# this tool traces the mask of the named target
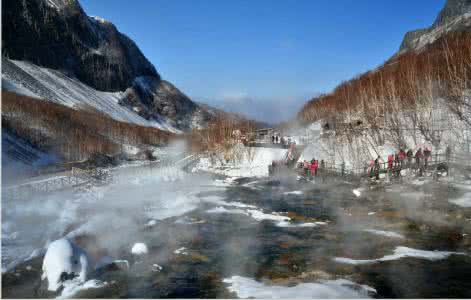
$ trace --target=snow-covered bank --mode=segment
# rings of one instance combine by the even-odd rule
[[[38,168],[54,163],[60,162],[60,159],[54,155],[39,150],[16,136],[9,134],[6,130],[2,129],[2,146],[1,144],[2,152],[1,158],[2,168],[2,183],[9,182],[13,182],[16,178],[30,176]]]
[[[9,212],[2,217],[2,271],[8,270],[25,260],[43,253],[51,241],[65,237],[72,239],[84,235],[101,237],[97,240],[98,245],[112,252],[116,249],[131,249],[132,245],[138,241],[146,243],[146,239],[140,233],[140,228],[148,225],[150,220],[157,221],[185,214],[198,206],[200,200],[195,193],[211,189],[212,180],[204,176],[198,176],[187,174],[176,168],[168,167],[164,168],[133,167],[115,169],[113,181],[110,185],[78,189],[74,191],[63,191],[49,195],[37,195],[29,199],[23,199],[21,203],[8,201],[2,203],[3,209]]]
[[[342,257],[337,257],[333,260],[340,263],[356,265],[367,264],[395,260],[404,258],[408,257],[415,258],[430,260],[438,260],[445,259],[452,255],[467,255],[464,253],[459,252],[439,251],[431,251],[421,250],[405,247],[400,246],[394,250],[393,254],[384,256],[384,257],[376,259],[354,259]]]
[[[461,207],[467,208],[471,207],[471,193],[466,193],[461,197],[457,199],[450,200],[450,202],[455,204]]]
[[[230,177],[261,177],[268,176],[268,167],[272,162],[274,160],[278,160],[283,159],[287,151],[286,149],[266,148],[245,147],[239,145],[240,157],[237,159],[232,160],[228,162],[221,157],[202,157],[192,171],[194,172],[203,171],[224,175]]]
[[[284,298],[288,299],[331,298],[368,298],[376,293],[375,289],[365,285],[359,285],[346,279],[328,280],[324,280],[314,283],[303,283],[293,286],[285,286],[271,285],[256,281],[250,278],[238,276],[233,276],[222,281],[230,285],[228,289],[232,292],[236,293],[237,297],[242,298],[258,298],[273,299]]]
[[[378,230],[370,229],[365,229],[364,231],[375,235],[387,237],[392,238],[400,239],[404,239],[405,237],[401,234],[395,232],[389,231]]]

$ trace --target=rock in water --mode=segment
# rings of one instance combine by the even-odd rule
[[[48,248],[44,258],[42,268],[43,272],[42,276],[42,280],[47,279],[48,281],[48,291],[56,291],[63,286],[64,281],[76,278],[81,282],[86,282],[87,276],[90,266],[89,260],[86,252],[66,238],[62,238],[51,243]]]

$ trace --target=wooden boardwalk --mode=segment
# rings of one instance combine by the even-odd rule
[[[464,157],[454,156],[447,157],[445,154],[440,154],[431,156],[426,167],[423,160],[419,167],[416,164],[415,158],[413,158],[409,166],[407,159],[403,162],[402,167],[399,165],[395,166],[391,169],[388,168],[388,163],[384,162],[380,163],[379,174],[389,173],[393,176],[403,170],[413,170],[418,172],[421,167],[423,172],[433,172],[435,175],[439,167],[453,168],[466,167],[471,168],[471,164],[464,165],[462,161],[466,161]],[[369,164],[364,166],[363,168],[354,168],[342,167],[342,164],[335,164],[326,162],[324,168],[319,167],[318,172],[318,176],[339,176],[349,178],[366,178],[371,176],[371,170]]]
[[[95,184],[99,184],[107,181],[111,179],[111,175],[109,170],[101,169],[81,169],[73,167],[70,171],[57,176],[42,179],[4,188],[2,191],[2,200],[5,201],[27,199],[34,195],[45,194],[79,186],[90,183]]]

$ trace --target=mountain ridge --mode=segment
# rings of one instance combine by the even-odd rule
[[[431,26],[427,28],[413,30],[406,33],[400,46],[398,54],[404,53],[408,51],[419,51],[436,40],[450,32],[468,31],[471,30],[471,0],[447,0],[444,6]]]
[[[77,0],[7,0],[3,2],[2,16],[4,23],[2,29],[2,61],[21,61],[38,66],[40,70],[34,74],[29,74],[27,79],[21,78],[25,73],[6,74],[2,71],[2,82],[8,91],[8,87],[23,86],[20,90],[31,96],[35,96],[55,102],[63,102],[65,97],[76,97],[78,81],[91,88],[92,96],[103,92],[114,93],[120,98],[115,102],[140,118],[144,123],[149,121],[155,125],[163,120],[177,131],[184,131],[205,126],[211,117],[210,113],[196,104],[175,86],[161,78],[155,67],[150,63],[134,42],[127,36],[119,31],[114,24],[99,17],[91,17],[86,14]],[[50,72],[46,69],[52,69],[63,74],[58,76],[72,83],[72,87],[63,86],[62,94],[58,95],[57,91],[51,90],[36,93],[24,86],[23,81],[35,76],[48,76]],[[43,94],[49,94],[51,98],[45,98]],[[65,102],[77,102],[75,98]],[[101,104],[97,102],[96,108],[100,108]],[[39,81],[43,78],[36,77]]]

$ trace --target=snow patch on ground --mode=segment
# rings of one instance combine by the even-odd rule
[[[361,195],[362,188],[361,190],[361,188],[357,188],[357,189],[352,190],[353,194],[357,197],[360,197]]]
[[[401,239],[405,239],[406,238],[402,235],[398,233],[390,231],[377,230],[371,229],[366,229],[363,231],[376,235],[383,236],[393,238]]]
[[[471,192],[467,192],[461,197],[457,199],[449,200],[449,202],[450,202],[461,207],[467,208],[471,207]]]
[[[239,214],[248,215],[248,213],[243,210],[239,209],[226,209],[225,207],[219,206],[214,208],[213,208],[206,211],[207,213],[218,214],[224,213],[235,214]]]
[[[259,210],[250,209],[248,212],[252,218],[253,218],[258,221],[268,220],[272,221],[276,221],[280,222],[284,221],[288,221],[292,220],[288,217],[280,215],[276,213],[270,214],[263,213],[263,212]]]
[[[452,255],[466,255],[465,253],[457,252],[437,251],[433,251],[421,250],[400,246],[394,250],[393,254],[384,256],[384,257],[376,259],[366,259],[362,260],[340,257],[333,258],[335,262],[356,265],[366,264],[370,264],[378,262],[396,260],[408,257],[424,259],[433,261],[434,260],[438,260],[445,259]]]
[[[276,226],[289,228],[304,227],[316,227],[320,225],[327,225],[327,223],[325,222],[313,222],[297,223],[293,223],[285,221],[281,221],[275,224],[278,225]]]
[[[93,279],[82,283],[80,280],[75,279],[64,282],[63,287],[64,287],[59,297],[57,297],[58,299],[71,298],[73,298],[79,291],[95,288],[101,288],[107,286],[107,282],[103,282],[98,280]]]
[[[283,227],[288,228],[301,227],[316,227],[320,225],[327,225],[327,222],[299,222],[293,223],[290,217],[284,216],[278,213],[265,213],[259,209],[255,206],[235,201],[236,202],[226,202],[222,200],[222,197],[216,196],[207,196],[202,198],[202,201],[214,204],[219,205],[206,211],[208,213],[218,214],[219,213],[236,214],[240,214],[249,216],[259,222],[264,220],[273,221],[277,227]],[[236,209],[230,209],[225,207],[236,207]]]
[[[159,272],[163,270],[163,267],[157,264],[153,264],[151,269],[152,269],[153,272]]]
[[[157,223],[157,221],[152,219],[151,221],[150,219],[146,225],[148,227],[152,227],[156,225]]]
[[[287,195],[303,195],[303,192],[301,191],[292,191],[290,192],[285,192],[282,194]]]
[[[242,154],[240,159],[228,162],[223,162],[223,159],[214,159],[213,161],[208,157],[200,158],[197,164],[193,169],[192,172],[204,171],[224,175],[230,177],[263,177],[268,176],[268,167],[272,162],[274,160],[278,160],[283,159],[287,152],[287,149],[260,148],[240,146],[240,150]]]
[[[256,206],[247,204],[241,202],[235,201],[231,202],[227,202],[222,200],[223,198],[219,196],[204,196],[206,197],[201,197],[202,201],[205,202],[222,206],[229,206],[241,208],[257,208]]]
[[[250,278],[238,276],[233,276],[222,281],[229,284],[228,289],[232,292],[236,293],[238,298],[263,298],[267,299],[282,298],[290,299],[297,298],[302,298],[306,299],[313,298],[369,298],[371,294],[377,293],[375,289],[365,285],[359,285],[353,282],[344,279],[330,280],[325,280],[314,283],[303,283],[293,286],[285,286],[269,285]]]
[[[185,250],[188,248],[184,247],[182,247],[180,248],[175,250],[174,253],[174,254],[181,255],[188,255],[188,252]]]
[[[148,253],[148,249],[146,244],[144,243],[135,243],[132,248],[131,251],[132,254],[137,255],[143,255]]]

